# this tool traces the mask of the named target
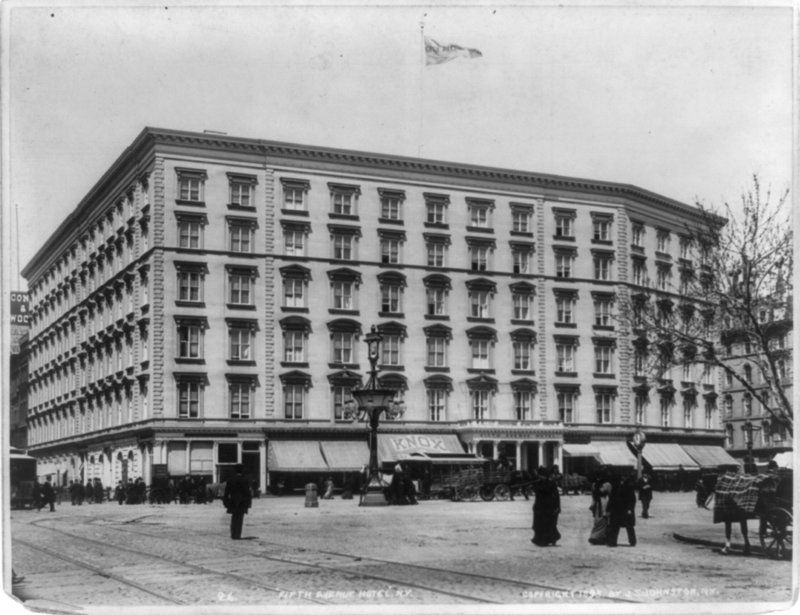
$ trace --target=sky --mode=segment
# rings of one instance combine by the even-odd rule
[[[279,3],[107,4],[22,3],[3,4],[3,227],[4,261],[13,288],[25,288],[17,274],[145,125],[192,131],[217,130],[230,135],[427,158],[631,184],[688,203],[723,204],[748,188],[753,172],[777,191],[790,187],[792,176],[792,10],[790,2],[689,6],[652,2],[645,6],[609,3],[603,6],[524,2],[424,6],[395,3]],[[483,56],[424,67],[421,24],[427,37],[480,50]]]

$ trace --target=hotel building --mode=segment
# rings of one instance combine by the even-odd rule
[[[126,476],[201,474],[219,481],[235,463],[244,463],[264,489],[275,472],[355,470],[366,461],[366,426],[344,419],[351,388],[365,382],[369,366],[362,337],[374,324],[383,336],[380,383],[395,388],[406,413],[381,425],[382,451],[465,452],[495,458],[501,451],[521,469],[569,461],[568,456],[630,457],[626,443],[638,427],[649,437],[646,452],[665,445],[664,468],[686,461],[668,451],[680,444],[721,447],[724,435],[717,403],[717,372],[690,369],[652,386],[643,372],[633,333],[614,318],[617,302],[647,286],[667,296],[676,292],[682,271],[693,266],[684,225],[702,222],[694,207],[629,185],[470,165],[220,135],[146,128],[113,164],[23,270],[30,290],[28,449],[41,460],[40,471],[83,480],[99,476],[107,486]]]

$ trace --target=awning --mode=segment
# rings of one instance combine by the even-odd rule
[[[721,466],[739,466],[740,462],[728,454],[722,447],[706,445],[680,445],[689,456],[702,468],[717,468]]]
[[[403,460],[410,461],[421,460],[428,461],[433,465],[470,465],[475,466],[481,464],[488,463],[489,460],[478,456],[466,454],[454,456],[442,455],[429,455],[422,453],[413,453]]]
[[[598,448],[592,444],[566,443],[563,446],[563,452],[566,456],[573,457],[589,457],[594,458],[598,461],[600,461],[600,454]]]
[[[321,441],[322,453],[325,460],[330,470],[335,471],[359,471],[369,463],[369,451],[366,442],[356,441]]]
[[[787,451],[776,454],[773,459],[777,464],[779,468],[793,468],[793,451]]]
[[[629,449],[627,443],[623,441],[596,441],[591,443],[591,446],[596,447],[600,456],[601,463],[605,465],[615,466],[634,467],[636,464],[636,458]]]
[[[647,443],[642,452],[642,456],[652,468],[654,470],[677,470],[681,465],[686,470],[698,470],[700,466],[684,450],[679,444],[673,443]]]
[[[319,442],[302,440],[296,441],[276,441],[270,440],[268,444],[268,471],[302,472],[307,471],[329,471],[328,466],[321,453]]]
[[[391,462],[411,458],[415,453],[426,455],[449,455],[460,456],[466,454],[456,434],[378,434],[378,457],[381,462]]]

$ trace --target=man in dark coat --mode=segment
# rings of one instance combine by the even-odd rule
[[[39,510],[46,505],[49,505],[51,513],[55,511],[55,493],[51,481],[51,477],[47,476],[46,480],[41,489],[41,499],[39,507]]]
[[[556,475],[552,468],[549,472],[541,467],[539,472],[540,478],[534,484],[535,500],[533,506],[533,522],[532,527],[534,535],[531,541],[538,546],[546,546],[555,545],[561,536],[557,528],[558,517],[560,513],[560,497],[557,484],[555,480]]]
[[[652,486],[649,475],[645,473],[642,477],[639,487],[639,499],[641,502],[642,507],[641,516],[643,518],[649,518],[649,509],[653,494]]]
[[[616,547],[620,528],[625,526],[628,538],[630,546],[636,546],[635,519],[636,494],[632,478],[628,477],[612,485],[608,503],[609,521],[608,546]]]
[[[87,480],[86,486],[84,491],[84,495],[86,499],[87,503],[91,504],[94,500],[94,491],[93,486],[91,480]]]
[[[232,539],[241,539],[241,535],[244,516],[251,506],[252,500],[252,496],[249,482],[243,475],[243,465],[237,464],[235,468],[236,475],[227,480],[223,497],[223,504],[231,518],[230,530]]]

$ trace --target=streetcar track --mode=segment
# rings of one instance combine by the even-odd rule
[[[367,556],[357,556],[347,553],[316,549],[304,550],[316,554],[345,558],[355,562],[371,562],[424,572],[443,573],[473,580],[483,580],[518,586],[522,588],[555,592],[560,592],[564,595],[569,595],[571,590],[560,587],[527,581],[453,570],[445,568],[402,562]],[[302,566],[352,575],[357,574],[363,578],[369,578],[390,583],[396,586],[407,586],[437,594],[450,596],[462,599],[493,604],[503,604],[504,602],[451,591],[411,581],[402,581],[398,579],[361,571],[357,573],[349,572],[345,567],[316,563],[261,553],[248,553],[249,556],[276,562]],[[126,522],[116,522],[117,530],[132,534],[163,539],[163,535],[134,530]],[[286,549],[298,549],[295,545],[259,540],[258,545]],[[605,596],[599,596],[604,600],[616,603],[642,603],[637,600]],[[241,555],[241,550],[215,544],[215,548]],[[81,536],[46,526],[41,526],[53,531],[83,539]],[[177,537],[168,538],[183,544],[194,544],[193,542]],[[152,556],[170,561],[170,559],[162,556]],[[136,553],[141,552],[125,547],[121,547]],[[87,525],[96,520],[91,518]],[[216,536],[216,534],[206,534],[206,536]],[[237,574],[228,576],[239,578]],[[104,545],[96,540],[87,539]],[[50,519],[41,519],[42,523]],[[38,528],[38,521],[34,521]],[[225,575],[230,573],[217,573]],[[184,565],[192,565],[179,562]]]
[[[100,568],[33,543],[25,539],[15,538],[14,541],[31,549],[44,553],[50,557],[59,559],[75,566],[87,569],[102,577],[127,585],[147,594],[151,595],[177,605],[186,605],[187,603],[179,599],[159,593],[140,584],[116,574],[108,572]]]

